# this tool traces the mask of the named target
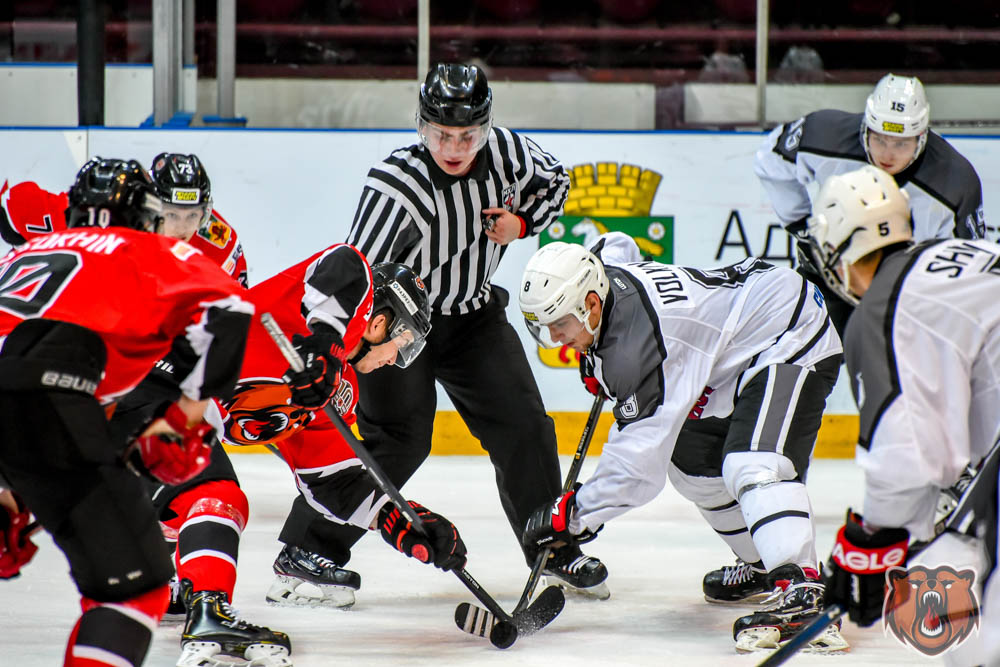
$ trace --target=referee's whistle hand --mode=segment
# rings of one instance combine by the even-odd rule
[[[482,216],[496,215],[496,220],[492,229],[486,229],[485,232],[488,238],[495,243],[502,246],[508,244],[519,237],[522,231],[522,222],[520,218],[514,214],[502,208],[487,208],[482,211]]]

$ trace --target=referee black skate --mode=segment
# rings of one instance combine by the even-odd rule
[[[458,64],[437,64],[430,70],[420,92],[417,126],[420,142],[395,151],[370,170],[347,242],[365,254],[370,262],[401,262],[413,267],[428,287],[432,311],[432,327],[425,352],[406,369],[388,366],[379,372],[359,376],[358,426],[367,445],[393,482],[402,486],[430,453],[436,405],[435,381],[440,382],[473,435],[480,440],[495,469],[500,500],[518,542],[532,509],[558,495],[561,485],[554,426],[546,411],[518,336],[504,314],[510,295],[490,281],[510,242],[540,233],[562,213],[570,182],[560,163],[530,140],[502,127],[492,127],[492,92],[481,68]],[[330,523],[303,503],[296,503],[280,537],[288,549],[334,562],[339,569],[349,561],[351,546],[365,533],[358,528]],[[572,545],[555,551],[545,571],[568,589],[607,599],[607,570],[601,562]],[[530,564],[535,553],[524,553]]]

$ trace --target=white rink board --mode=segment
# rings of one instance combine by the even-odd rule
[[[394,149],[417,140],[411,130],[376,131],[216,130],[134,130],[98,129],[86,131],[0,130],[0,177],[13,183],[30,179],[51,190],[66,190],[85,156],[134,157],[148,165],[156,154],[163,151],[197,153],[209,170],[217,209],[238,230],[248,260],[251,285],[330,244],[346,239],[368,168]],[[742,260],[747,254],[738,244],[719,250],[722,240],[737,244],[742,240],[733,224],[727,237],[725,232],[735,210],[745,230],[745,239],[752,255],[785,254],[784,234],[773,234],[770,248],[766,248],[768,226],[778,222],[752,169],[752,157],[762,138],[755,133],[671,132],[580,132],[534,131],[526,133],[567,167],[608,161],[635,165],[663,175],[649,214],[674,217],[674,262],[707,268]],[[590,399],[576,388],[576,373],[549,369],[537,361],[533,344],[521,325],[515,298],[507,314],[521,335],[549,410],[586,411]],[[997,138],[963,137],[950,140],[975,165],[983,182],[987,224],[996,224],[1000,217],[994,194],[1000,191],[1000,159]],[[494,278],[496,283],[516,293],[522,268],[538,245],[531,240],[513,243]],[[855,413],[847,388],[838,385],[827,406],[831,414]],[[454,409],[449,399],[439,390],[440,410]]]

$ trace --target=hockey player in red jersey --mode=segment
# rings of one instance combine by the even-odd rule
[[[212,206],[211,187],[209,178],[197,156],[172,153],[161,153],[154,158],[151,174],[158,193],[163,203],[164,235],[184,240],[218,264],[246,288],[247,284],[247,265],[236,232]],[[37,236],[66,229],[67,193],[53,193],[47,191],[34,182],[26,181],[10,185],[6,180],[0,188],[0,238],[16,247]]]
[[[172,153],[161,153],[153,159],[151,174],[158,193],[162,201],[166,234],[186,240],[219,265],[243,286],[247,287],[247,265],[242,248],[235,231],[213,207],[211,184],[207,173],[197,156]]]
[[[92,160],[82,169],[69,193],[68,229],[29,240],[0,263],[0,476],[23,498],[67,558],[82,599],[83,612],[71,634],[65,655],[65,665],[138,665],[143,662],[156,623],[166,608],[171,570],[154,510],[141,482],[125,464],[168,483],[179,483],[198,473],[207,463],[211,430],[201,419],[209,397],[228,395],[237,376],[253,309],[242,289],[187,243],[148,232],[162,230],[160,207],[149,176],[136,161]],[[133,388],[173,345],[185,345],[197,357],[196,370],[181,378],[182,395],[159,412],[125,449],[111,440],[103,407]]]
[[[231,399],[217,401],[218,412],[210,409],[208,418],[216,425],[224,442],[233,445],[273,444],[293,471],[300,492],[279,538],[286,544],[273,565],[277,576],[267,595],[269,603],[307,605],[316,600],[295,589],[305,581],[320,588],[321,598],[350,596],[360,585],[360,577],[302,548],[303,532],[317,511],[331,522],[379,530],[387,542],[404,553],[446,570],[464,566],[465,546],[449,520],[418,506],[431,537],[417,536],[375,484],[321,408],[330,400],[345,420],[352,424],[358,396],[355,371],[366,373],[388,364],[406,366],[420,353],[430,326],[427,295],[421,280],[404,265],[385,263],[370,269],[364,257],[352,245],[336,244],[252,288],[251,297],[259,312],[271,312],[283,330],[290,333],[308,369],[295,374],[261,325],[252,325],[242,377]]]
[[[228,656],[242,660],[246,647],[256,642],[275,643],[282,634],[239,618],[228,604],[233,601],[240,539],[249,517],[249,503],[226,451],[219,445],[212,447],[210,464],[202,473],[182,484],[151,484],[149,490],[178,572],[171,581],[171,600],[164,621],[184,621],[179,666],[200,665],[204,659],[222,665]],[[163,153],[154,158],[151,175],[164,209],[164,233],[179,239],[196,239],[205,255],[241,283],[246,281],[245,261],[233,230],[211,210],[211,182],[197,156]],[[162,403],[175,400],[180,394],[179,380],[194,361],[189,351],[176,348],[158,363],[141,384],[119,401],[111,423],[113,435],[126,442]],[[291,665],[288,655],[275,655],[258,659],[260,665]]]

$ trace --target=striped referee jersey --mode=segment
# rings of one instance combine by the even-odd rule
[[[525,220],[525,236],[538,234],[561,215],[571,181],[559,162],[534,142],[505,128],[495,127],[468,174],[458,177],[447,175],[435,164],[429,152],[421,143],[397,150],[369,171],[347,242],[359,249],[373,265],[387,260],[411,266],[427,285],[433,314],[462,315],[480,308],[489,301],[490,281],[506,249],[487,239],[481,210],[500,206]]]

